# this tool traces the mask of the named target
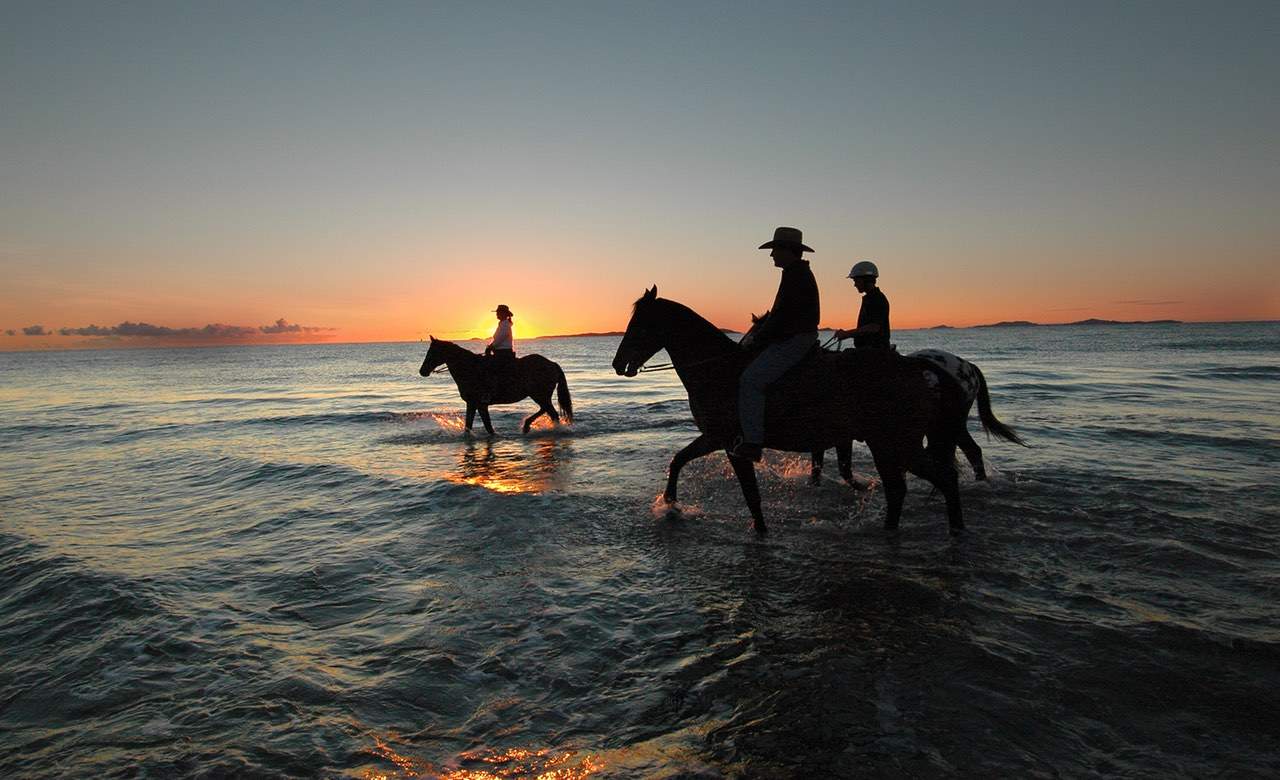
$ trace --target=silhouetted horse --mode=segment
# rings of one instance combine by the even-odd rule
[[[562,417],[567,424],[573,420],[572,401],[564,373],[557,363],[536,354],[518,358],[512,367],[496,386],[496,391],[486,403],[482,403],[485,384],[483,373],[482,356],[451,342],[430,337],[430,345],[419,372],[423,376],[428,376],[441,365],[447,365],[462,398],[466,403],[466,429],[470,432],[477,410],[488,435],[494,434],[488,410],[488,405],[517,403],[527,397],[534,399],[540,410],[523,420],[523,432],[527,433],[535,420],[545,413],[558,424]],[[550,404],[553,390],[557,392],[560,413]]]
[[[906,491],[905,471],[909,471],[933,483],[945,496],[951,530],[964,528],[954,459],[941,456],[955,451],[945,426],[934,425],[940,410],[925,376],[922,361],[887,352],[823,352],[816,352],[767,390],[765,448],[810,453],[858,439],[867,443],[885,488],[887,508],[885,528],[897,528]],[[678,474],[686,463],[721,448],[727,450],[739,431],[737,403],[739,375],[753,356],[707,321],[680,303],[657,297],[656,286],[639,298],[612,365],[618,375],[635,376],[644,363],[664,348],[688,393],[693,418],[701,434],[672,458],[664,499],[669,503],[676,501]],[[758,532],[766,531],[753,462],[729,456]],[[921,444],[926,434],[931,434],[928,453]]]
[[[951,424],[954,441],[964,453],[974,472],[975,480],[980,481],[987,479],[981,448],[969,433],[967,423],[974,401],[978,403],[979,419],[988,437],[994,436],[1023,446],[1027,446],[1013,429],[996,418],[991,408],[988,387],[981,370],[974,364],[946,351],[934,349],[925,349],[911,353],[906,357],[923,359],[932,364],[930,370],[934,376],[931,382],[940,396],[939,400],[947,411],[945,421]],[[840,474],[852,484],[851,461],[851,443],[836,446]],[[820,481],[824,454],[821,450],[811,453],[811,482],[816,484]]]
[[[965,454],[978,481],[987,479],[981,450],[968,431],[967,422],[974,401],[978,400],[980,420],[986,433],[1023,446],[1027,446],[1014,430],[997,419],[992,411],[985,377],[976,365],[944,350],[926,349],[910,353],[907,357],[928,360],[926,379],[935,389],[938,402],[941,406],[938,424],[945,426],[949,423],[955,443]],[[854,481],[852,473],[852,442],[847,442],[836,446],[839,473],[846,482],[857,487],[863,487]],[[813,451],[811,455],[811,483],[819,485],[824,464],[824,451]],[[752,335],[768,315],[768,311],[763,315],[751,314],[752,326],[746,335]]]

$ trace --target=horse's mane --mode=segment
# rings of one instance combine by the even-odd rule
[[[475,356],[480,358],[480,355],[452,341],[436,338],[434,340],[435,344],[439,346]]]
[[[645,299],[643,296],[633,304],[633,313],[643,303],[660,307],[672,321],[678,324],[682,324],[691,329],[705,331],[708,336],[713,335],[732,345],[733,341],[717,327],[687,306],[676,301],[663,298]]]

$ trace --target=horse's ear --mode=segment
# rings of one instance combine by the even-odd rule
[[[657,295],[657,289],[656,284],[645,292],[644,299],[648,300],[652,300],[656,299]]]
[[[436,340],[434,336],[433,335],[429,335],[429,339],[431,343],[434,343]]]
[[[751,313],[751,321],[753,324],[758,323],[760,318],[754,313]]]

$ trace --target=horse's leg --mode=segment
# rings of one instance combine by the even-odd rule
[[[821,477],[824,464],[824,450],[813,450],[811,453],[811,468],[810,485],[821,485]]]
[[[709,454],[718,448],[718,444],[712,441],[707,435],[703,434],[675,454],[670,464],[667,485],[663,495],[664,501],[669,504],[677,502],[677,484],[679,475],[683,467],[690,461]]]
[[[477,408],[478,411],[487,434],[491,436],[496,435],[492,425],[488,409],[488,405],[479,405]]]
[[[730,456],[729,459],[740,484],[743,493],[753,518],[753,529],[759,534],[765,534],[767,530],[762,511],[759,491],[753,462],[747,459]]]
[[[536,398],[534,399],[539,405],[542,411],[548,415],[554,423],[559,424],[560,420],[560,416],[552,403],[550,392],[543,398]]]
[[[898,530],[902,508],[907,490],[903,467],[896,458],[892,458],[877,452],[878,447],[871,447],[873,459],[885,491],[886,501],[886,516],[884,526],[885,530]]]
[[[836,446],[839,474],[845,480],[847,484],[857,486],[853,479],[852,466],[852,442],[848,441]]]
[[[972,467],[974,472],[975,481],[982,481],[987,479],[981,448],[972,437],[966,426],[960,429],[958,440],[958,444]]]
[[[476,412],[476,405],[471,401],[467,401],[466,410],[466,421],[465,428],[467,432],[470,432],[473,426],[474,419]]]
[[[955,442],[946,436],[936,436],[934,440],[930,440],[927,450],[917,453],[908,468],[911,472],[933,484],[943,495],[946,502],[949,523],[952,533],[963,530],[964,525],[958,485],[958,477],[954,460]]]
[[[526,417],[523,422],[523,433],[527,435],[534,421],[540,417],[545,413],[545,409],[540,409],[540,410]]]

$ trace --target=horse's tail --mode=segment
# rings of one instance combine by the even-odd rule
[[[978,403],[979,417],[984,430],[988,436],[993,434],[999,438],[1024,446],[1028,446],[1011,427],[1003,423],[996,418],[991,408],[988,387],[984,375],[977,366],[973,365],[979,381]]]
[[[571,395],[567,383],[565,375],[561,367],[557,363],[556,367],[557,375],[557,398],[563,420],[567,423],[573,423],[573,412]]]

